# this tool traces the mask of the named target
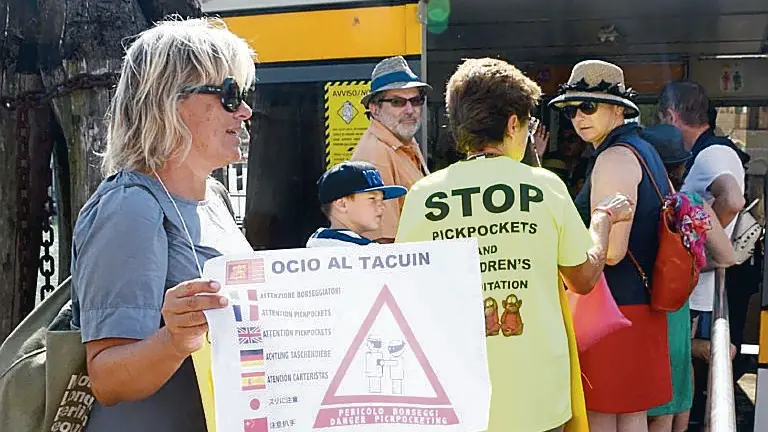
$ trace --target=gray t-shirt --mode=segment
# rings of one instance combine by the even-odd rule
[[[181,282],[199,277],[189,242],[176,210],[157,179],[139,172],[121,172],[105,179],[81,211],[73,234],[72,285],[73,327],[81,329],[83,342],[109,338],[146,339],[161,328],[161,310],[165,290]],[[164,386],[153,395],[143,400],[123,403],[109,408],[95,404],[87,428],[87,432],[148,432],[203,432],[207,429],[192,361],[189,357]],[[252,250],[220,198],[209,187],[205,201],[192,201],[173,196],[192,237],[201,267],[208,259],[224,254],[248,252]]]

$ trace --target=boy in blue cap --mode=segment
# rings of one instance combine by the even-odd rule
[[[396,185],[385,186],[380,173],[373,164],[360,161],[346,161],[336,165],[323,174],[318,181],[318,196],[322,210],[331,223],[330,228],[319,228],[308,240],[306,247],[366,245],[372,243],[370,239],[363,237],[361,233],[379,230],[384,210],[384,201],[400,197],[406,194],[406,188]]]

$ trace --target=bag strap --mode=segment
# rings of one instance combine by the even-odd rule
[[[646,274],[635,258],[631,251],[627,248],[627,254],[630,260],[636,268],[642,280],[644,285],[650,294],[650,287],[648,278]]]
[[[664,197],[649,168],[645,160],[633,146],[622,143],[616,145],[629,149],[631,151],[639,162],[642,168],[646,173],[656,192],[663,207],[664,204]],[[649,278],[627,246],[627,254],[630,260],[634,265],[640,276],[646,289],[650,292]],[[668,176],[665,171],[665,175],[671,191],[674,192],[674,189]]]
[[[661,191],[652,174],[645,160],[633,146],[622,143],[617,144],[617,145],[628,149],[632,152],[639,162],[642,168],[646,173],[656,192],[662,204],[664,203],[664,196]],[[665,177],[667,181],[668,185],[673,193],[676,192],[668,176],[665,171]]]

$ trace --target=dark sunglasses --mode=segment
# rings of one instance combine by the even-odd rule
[[[597,111],[598,105],[596,102],[589,101],[585,101],[580,103],[579,105],[567,105],[562,108],[564,115],[569,119],[573,119],[577,116],[577,111],[581,111],[584,115],[592,115]]]
[[[426,100],[426,96],[420,95],[408,99],[400,97],[395,97],[384,99],[380,99],[380,102],[386,102],[390,103],[393,107],[397,108],[401,108],[406,106],[406,104],[410,102],[413,107],[419,107],[423,105]]]
[[[233,77],[227,77],[221,86],[209,85],[189,88],[184,90],[185,94],[193,93],[204,94],[214,94],[220,96],[220,101],[224,109],[229,112],[236,112],[242,103],[249,100],[253,91],[253,87],[241,90],[238,84]]]

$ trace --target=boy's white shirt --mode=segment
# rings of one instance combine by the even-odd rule
[[[320,238],[319,236],[327,231],[335,231],[357,239],[368,240],[350,230],[331,230],[328,228],[319,228],[308,240],[306,244],[306,248],[321,247],[330,247],[353,246],[364,246],[359,244],[344,240],[340,238],[326,238],[328,237]]]

